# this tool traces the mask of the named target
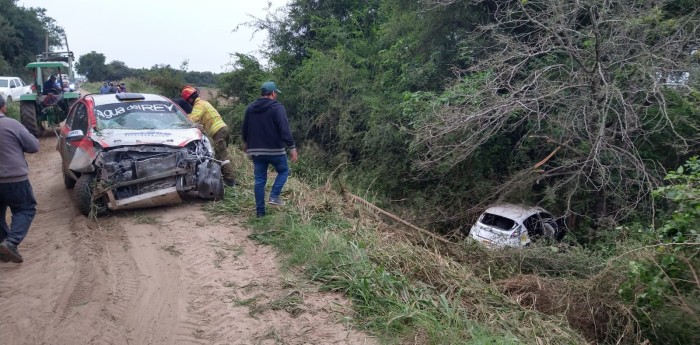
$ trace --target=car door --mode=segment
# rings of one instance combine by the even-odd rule
[[[68,148],[69,145],[66,139],[67,136],[70,131],[71,125],[75,116],[75,110],[77,107],[77,103],[67,115],[66,120],[60,128],[60,132],[57,145],[57,149],[61,155],[63,170],[67,171],[68,164],[71,158],[69,149]]]
[[[64,171],[68,172],[76,167],[72,165],[81,142],[88,139],[83,138],[79,140],[68,140],[68,136],[76,130],[81,130],[84,136],[87,136],[88,132],[88,111],[85,102],[81,101],[74,105],[70,110],[67,116],[65,124],[62,128],[60,137],[59,150],[61,154]],[[78,164],[80,166],[84,165],[84,161]]]

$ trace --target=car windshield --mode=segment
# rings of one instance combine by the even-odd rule
[[[501,230],[510,230],[514,228],[517,223],[513,220],[499,215],[488,213],[484,213],[480,221],[482,223],[485,225],[497,228]]]
[[[0,87],[8,87],[8,80],[4,79],[0,79]]]
[[[131,102],[117,103],[95,106],[95,116],[97,120],[97,130],[114,129],[130,129],[134,130],[167,129],[173,129],[190,128],[194,126],[187,118],[183,112],[171,102],[163,101],[141,101],[137,102]]]

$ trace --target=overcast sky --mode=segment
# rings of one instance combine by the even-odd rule
[[[267,38],[267,32],[258,32],[253,37],[253,30],[241,24],[251,20],[250,15],[261,18],[265,16],[268,3],[275,9],[282,7],[287,0],[140,0],[95,1],[90,0],[18,0],[17,5],[27,7],[42,7],[66,32],[70,49],[75,53],[76,58],[92,51],[104,54],[108,63],[114,60],[122,61],[131,68],[149,68],[156,64],[168,64],[177,69],[185,59],[189,60],[189,71],[209,71],[217,73],[227,70],[230,54],[236,52],[261,56],[256,52]]]

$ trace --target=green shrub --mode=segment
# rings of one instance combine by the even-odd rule
[[[19,102],[10,102],[12,103],[7,103],[7,111],[6,116],[7,116],[14,119],[19,121],[20,119]]]
[[[681,344],[700,343],[700,330],[697,326],[700,322],[700,282],[698,278],[700,259],[697,254],[700,242],[700,162],[697,157],[693,157],[675,171],[669,172],[666,177],[668,185],[657,189],[654,193],[655,197],[666,203],[667,214],[662,215],[659,227],[646,231],[638,231],[638,236],[645,247],[639,248],[639,254],[627,261],[627,279],[620,288],[619,293],[622,298],[632,305],[638,317],[643,333],[655,343],[668,343]]]

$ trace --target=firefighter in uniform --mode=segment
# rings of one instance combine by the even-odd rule
[[[192,121],[202,126],[203,130],[213,141],[216,159],[223,161],[231,159],[227,149],[230,134],[227,126],[218,112],[210,103],[200,98],[197,90],[191,86],[186,86],[181,93],[182,98],[192,105],[192,110],[189,117]],[[223,164],[222,169],[223,181],[228,186],[233,186],[237,184],[234,174],[233,168],[231,164]]]

